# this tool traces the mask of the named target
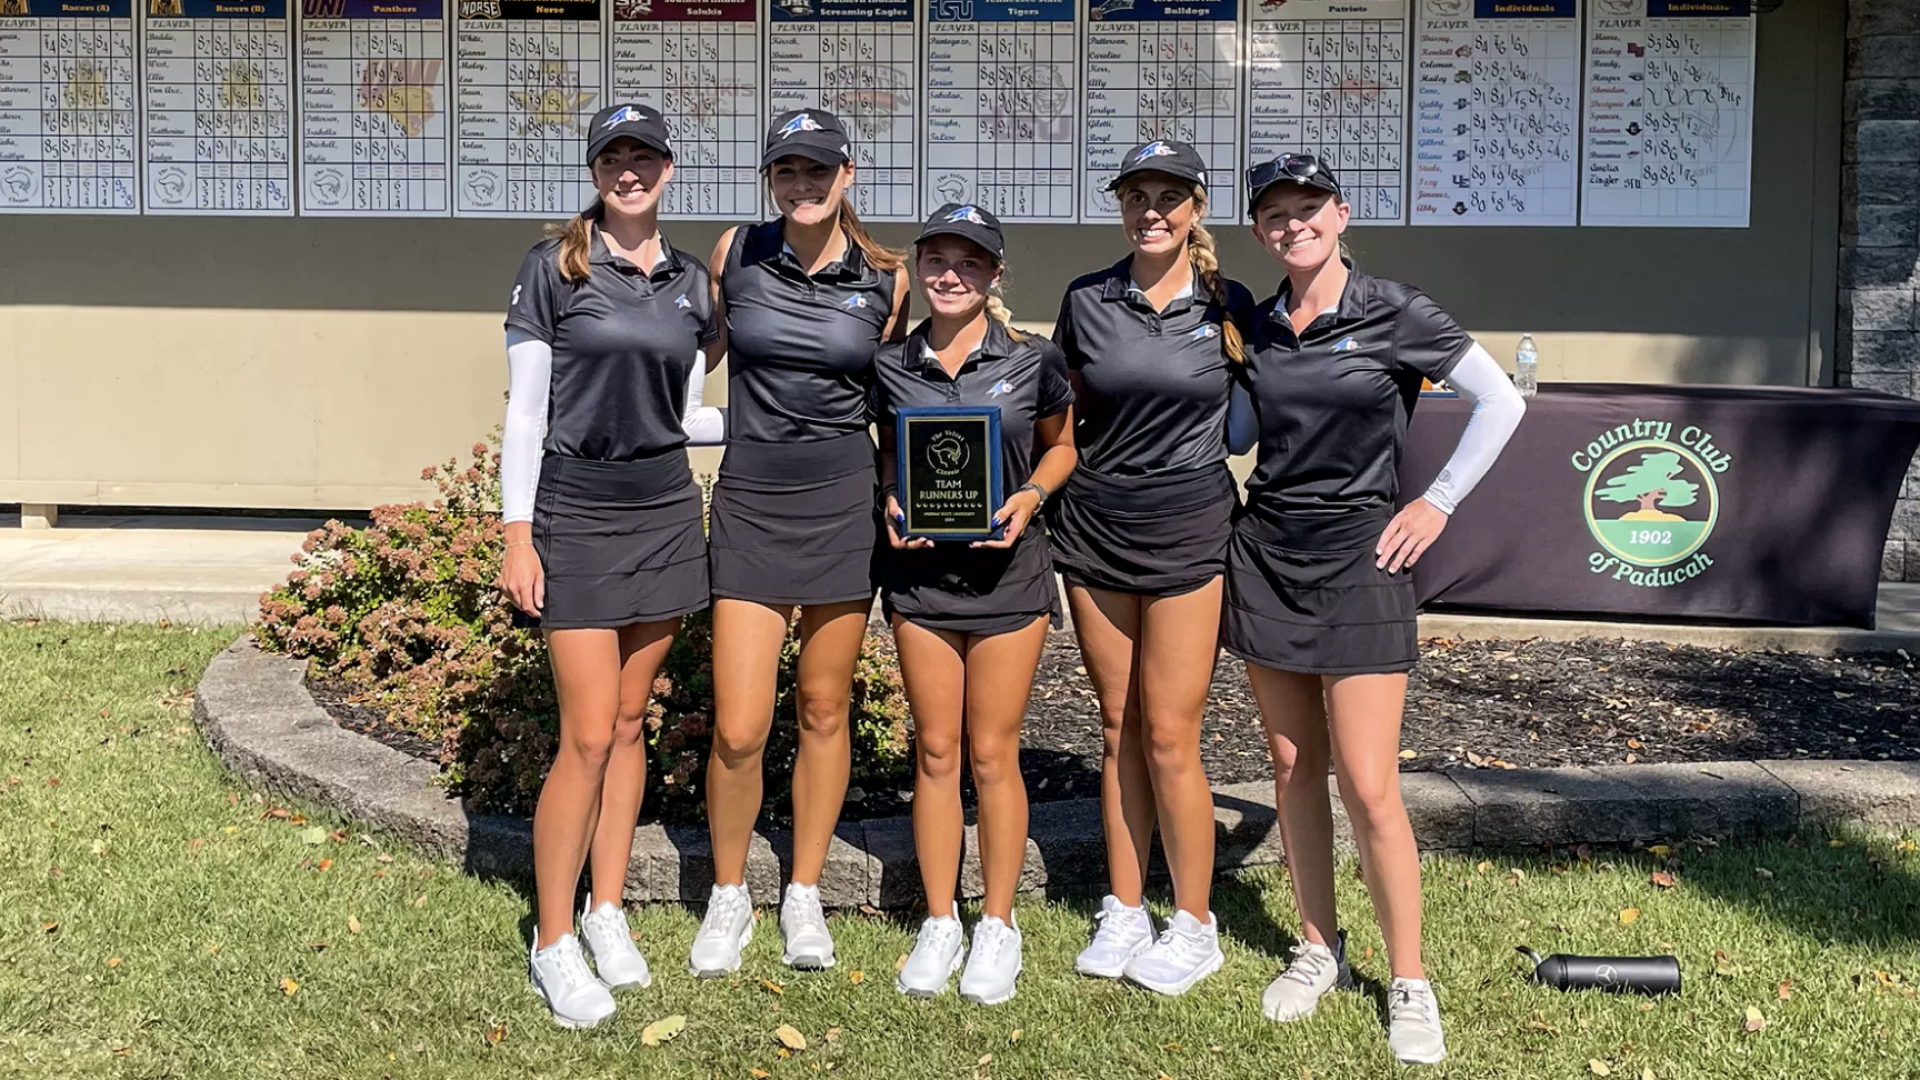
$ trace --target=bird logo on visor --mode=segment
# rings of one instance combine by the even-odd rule
[[[949,214],[946,220],[950,223],[967,222],[979,225],[985,226],[986,222],[975,207],[968,205],[955,210]]]
[[[801,132],[823,130],[822,126],[807,113],[802,112],[789,121],[778,132],[780,138],[784,139]]]
[[[637,122],[644,119],[643,115],[632,106],[624,106],[610,116],[602,125],[603,130],[609,130],[620,124],[628,122]]]
[[[1177,152],[1162,141],[1156,141],[1145,146],[1135,155],[1133,163],[1137,164],[1151,157],[1172,156]]]

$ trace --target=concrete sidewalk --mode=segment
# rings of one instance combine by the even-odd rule
[[[58,529],[21,530],[18,515],[0,515],[0,617],[34,617],[81,621],[153,622],[163,618],[180,624],[236,625],[256,619],[259,595],[284,579],[307,533],[323,523],[321,519],[164,516],[67,515]],[[1920,654],[1920,584],[1884,584],[1880,591],[1878,628],[1786,628],[1609,622],[1591,619],[1433,614],[1420,617],[1422,637],[1574,640],[1589,637],[1659,641],[1713,647],[1815,652],[1908,650]]]

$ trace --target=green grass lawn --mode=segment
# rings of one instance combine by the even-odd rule
[[[1290,942],[1291,900],[1282,874],[1268,870],[1223,880],[1217,910],[1229,937],[1226,969],[1179,1001],[1073,976],[1069,965],[1088,928],[1089,897],[1022,902],[1027,965],[1016,1001],[995,1009],[901,999],[891,987],[896,962],[911,946],[907,921],[854,914],[833,917],[840,968],[804,976],[783,970],[771,911],[738,979],[700,983],[682,965],[697,919],[677,906],[648,906],[634,914],[656,983],[621,997],[621,1012],[598,1032],[568,1033],[552,1026],[524,980],[526,895],[509,883],[478,881],[320,813],[281,818],[225,773],[191,727],[189,689],[231,632],[0,624],[0,1074],[52,1078],[597,1077],[1126,1078],[1366,1077],[1392,1073],[1376,999],[1387,972],[1362,888],[1348,866],[1339,879],[1357,966],[1375,995],[1339,994],[1312,1021],[1280,1028],[1261,1018],[1258,999]],[[1599,851],[1590,859],[1442,858],[1427,863],[1428,955],[1454,1056],[1431,1074],[1467,1077],[1894,1077],[1920,1075],[1920,853],[1900,838],[1851,835],[1716,850],[1675,843],[1670,890],[1649,880],[1662,862],[1644,851]],[[1547,952],[1676,952],[1685,969],[1685,993],[1658,1001],[1548,991],[1521,981],[1517,944]],[[642,1046],[642,1028],[672,1014],[686,1017],[685,1032],[662,1046]],[[809,1047],[782,1059],[772,1032],[783,1023],[801,1031]],[[1762,1031],[1745,1031],[1749,1006],[1764,1016]]]

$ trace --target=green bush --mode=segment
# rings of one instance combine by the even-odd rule
[[[450,784],[477,810],[530,813],[553,754],[558,732],[558,714],[545,644],[539,633],[513,626],[507,601],[495,585],[504,548],[504,528],[498,513],[499,455],[488,444],[475,444],[465,466],[455,459],[422,472],[440,491],[434,503],[378,507],[365,529],[333,521],[309,535],[287,581],[263,596],[257,637],[267,649],[307,659],[310,673],[345,680],[365,703],[384,711],[388,725],[438,742]],[[704,612],[687,617],[653,687],[648,719],[649,766],[646,805],[651,813],[680,820],[700,816],[713,706],[710,617]],[[853,783],[872,787],[904,782],[910,768],[906,704],[889,638],[869,634],[857,668],[852,696]],[[782,655],[773,730],[766,754],[767,806],[778,808],[786,801],[797,740],[794,693],[798,643],[790,638]]]

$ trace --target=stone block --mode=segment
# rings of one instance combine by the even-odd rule
[[[1920,583],[1920,540],[1909,540],[1905,542],[1904,572],[1902,580],[1906,582]]]
[[[1105,884],[1107,880],[1106,852],[1099,800],[1089,799],[1037,804],[1032,807],[1029,827],[1030,847],[1038,849],[1043,883],[1050,888]]]
[[[1799,798],[1801,825],[1808,826],[1847,824],[1896,829],[1920,827],[1920,762],[1830,761],[1763,761],[1759,766],[1794,790]]]
[[[1798,821],[1798,797],[1792,789],[1752,762],[1732,761],[1724,762],[1646,764],[1608,767],[1605,775],[1637,791],[1652,805],[1661,836],[1669,839],[1700,836],[1728,839],[1749,839],[1792,832]]]
[[[830,908],[856,907],[869,902],[870,859],[862,846],[861,831],[856,823],[842,823],[831,840],[818,884],[823,906]],[[771,830],[766,837],[778,861],[780,880],[775,897],[783,897],[785,883],[792,880],[792,833],[788,830]]]
[[[1847,324],[1854,331],[1912,331],[1914,315],[1914,292],[1910,289],[1854,289],[1842,291],[1842,305],[1848,313]]]
[[[1915,4],[1910,0],[1852,0],[1848,5],[1847,35],[1850,39],[1895,35],[1909,35],[1920,34],[1920,4]]]
[[[1880,579],[1884,582],[1901,582],[1905,580],[1905,554],[1906,542],[1900,539],[1891,539],[1885,542]]]
[[[1471,770],[1451,774],[1473,807],[1473,841],[1476,848],[1517,849],[1580,843],[1614,843],[1646,841],[1659,835],[1659,823],[1653,807],[1635,789],[1594,768],[1575,767],[1531,770]]]
[[[958,894],[961,899],[978,898],[985,895],[985,882],[981,859],[978,823],[968,823],[964,830]],[[1039,848],[1030,833],[1025,846],[1022,863],[1016,887],[1016,892],[1029,892],[1043,889],[1048,883],[1046,867]]]
[[[1920,243],[1901,246],[1871,246],[1863,244],[1856,247],[1841,247],[1839,272],[1841,287],[1912,289],[1920,286]],[[1862,212],[1887,208],[1861,207]]]
[[[1906,163],[1870,162],[1846,164],[1842,166],[1842,197],[1861,204],[1888,205],[1902,205],[1920,198],[1920,170]]]
[[[1863,120],[1857,123],[1855,139],[1855,160],[1862,162],[1890,162],[1907,163],[1920,162],[1920,120]]]
[[[875,866],[869,880],[870,902],[883,910],[908,909],[924,895],[910,819],[899,817],[861,823],[862,845]]]
[[[1920,241],[1920,207],[1910,203],[1906,205],[1856,205],[1843,211],[1841,242],[1862,249],[1889,248],[1912,250]]]
[[[1908,540],[1920,539],[1920,499],[1901,498],[1896,501],[1888,536]]]
[[[1885,331],[1846,331],[1851,345],[1848,367],[1851,372],[1908,372],[1920,370],[1920,334],[1909,329]]]
[[[1915,388],[1915,375],[1911,372],[1895,372],[1875,373],[1854,371],[1850,376],[1850,385],[1856,389],[1865,390],[1905,397],[1913,397]]]
[[[1847,48],[1845,74],[1848,79],[1865,78],[1907,78],[1920,69],[1920,34],[1849,37]]]
[[[1843,118],[1848,121],[1882,119],[1902,120],[1920,116],[1920,78],[1860,78],[1847,81],[1843,92]]]
[[[645,850],[649,856],[643,877],[650,898],[664,901],[705,902],[716,880],[708,829],[701,825],[657,825],[642,826],[636,833],[636,850]],[[750,843],[744,882],[757,905],[777,904],[785,882],[780,859],[766,836],[756,831]]]
[[[1213,792],[1215,819],[1216,865],[1222,872],[1254,866],[1277,864],[1284,861],[1284,852],[1274,800],[1274,787],[1269,781],[1215,786]]]

